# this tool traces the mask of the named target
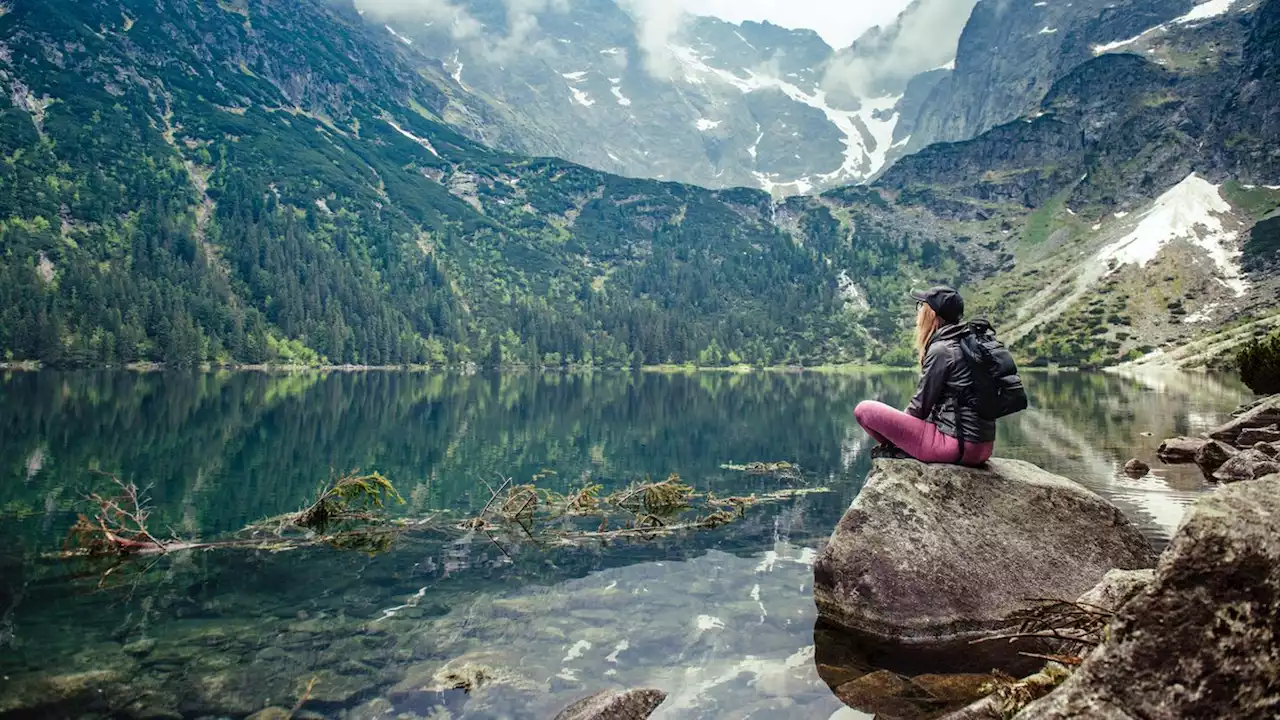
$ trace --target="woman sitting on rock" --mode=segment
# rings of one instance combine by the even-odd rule
[[[982,419],[971,404],[972,377],[960,347],[960,339],[967,330],[961,323],[965,302],[956,291],[947,287],[936,287],[926,292],[910,294],[918,303],[916,339],[922,370],[916,393],[905,413],[876,401],[863,401],[854,409],[857,422],[881,444],[872,453],[876,456],[900,456],[904,454],[928,463],[952,463],[975,466],[985,463],[992,456],[996,431],[994,421]]]

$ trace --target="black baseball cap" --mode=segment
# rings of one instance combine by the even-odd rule
[[[926,291],[912,291],[909,296],[917,302],[929,305],[940,318],[949,323],[958,323],[964,314],[964,300],[955,289],[945,286],[938,286]]]

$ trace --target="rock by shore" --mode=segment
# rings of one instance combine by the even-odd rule
[[[1240,407],[1230,421],[1207,433],[1207,437],[1193,438],[1182,437],[1165,439],[1156,453],[1165,464],[1196,463],[1207,480],[1225,483],[1257,479],[1280,470],[1276,457],[1280,455],[1280,395],[1272,395]]]
[[[1155,559],[1151,545],[1117,508],[1078,484],[1022,461],[995,459],[981,470],[951,465],[928,465],[911,460],[877,460],[861,493],[843,517],[815,565],[815,599],[822,618],[861,639],[871,651],[888,657],[900,650],[929,662],[931,656],[957,670],[983,671],[1024,661],[1006,642],[969,645],[969,641],[1007,627],[1009,614],[1025,606],[1027,598],[1074,598],[1093,587],[1112,569],[1136,570],[1153,566]]]
[[[1017,720],[1064,720],[1068,718],[1275,718],[1280,710],[1280,474],[1261,479],[1232,485],[1196,503],[1162,557],[1151,585],[1120,609],[1104,640],[1077,671],[1054,692],[1023,709]]]
[[[1241,441],[1241,434],[1248,430],[1264,429],[1274,425],[1280,424],[1280,393],[1262,399],[1221,426],[1208,433],[1210,438],[1234,445],[1239,445]]]

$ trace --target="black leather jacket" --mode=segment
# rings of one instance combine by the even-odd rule
[[[996,436],[995,421],[983,420],[967,401],[972,383],[970,371],[962,355],[960,339],[968,329],[963,325],[948,325],[937,330],[931,340],[924,359],[922,373],[915,395],[906,411],[910,415],[932,422],[943,434],[973,443],[992,442]]]

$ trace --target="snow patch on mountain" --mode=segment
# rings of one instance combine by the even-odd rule
[[[867,180],[884,167],[898,120],[895,109],[902,96],[891,96],[863,99],[860,109],[852,111],[833,108],[828,104],[826,91],[821,89],[808,92],[785,80],[747,70],[742,71],[745,77],[708,65],[704,57],[691,48],[672,45],[668,48],[681,65],[686,83],[701,84],[714,81],[729,85],[744,93],[767,89],[778,89],[792,100],[818,110],[842,133],[845,146],[844,161],[838,170],[818,176],[825,182],[849,181],[858,182]],[[802,178],[789,183],[756,173],[764,189],[798,186],[812,188],[812,179]]]
[[[587,71],[575,71],[577,72],[563,73],[560,75],[565,79],[571,82],[579,82],[585,78],[588,73]]]
[[[572,102],[588,108],[594,105],[595,101],[585,92],[575,87],[571,87],[569,88],[572,95]]]
[[[1175,23],[1186,24],[1225,15],[1237,0],[1209,0],[1198,5],[1186,14],[1174,20]]]
[[[711,130],[722,124],[721,121],[714,121],[704,118],[699,118],[695,124],[698,130],[703,132]]]
[[[384,121],[388,123],[391,127],[404,136],[418,144],[438,158],[439,154],[429,140],[417,136],[404,128],[394,121],[388,118],[384,118]]]
[[[1102,44],[1094,45],[1092,49],[1095,55],[1099,55],[1115,51],[1133,44],[1152,34],[1166,32],[1171,24],[1187,25],[1222,16],[1228,13],[1237,0],[1209,0],[1194,7],[1191,11],[1169,22],[1154,26],[1131,38]]]
[[[1156,199],[1149,208],[1140,215],[1136,227],[1128,234],[1101,250],[1096,258],[1103,263],[1134,264],[1143,267],[1152,260],[1170,243],[1176,240],[1185,240],[1205,251],[1218,269],[1221,282],[1238,296],[1244,295],[1248,288],[1239,264],[1238,231],[1227,229],[1222,217],[1231,214],[1232,208],[1223,198],[1219,188],[1193,173],[1183,181]]]
[[[611,88],[611,92],[615,97],[618,104],[622,106],[630,106],[632,103],[631,99],[623,94],[621,87],[615,82]]]
[[[406,37],[400,34],[389,25],[384,25],[385,29],[394,37],[398,40],[407,45],[412,45],[413,43],[412,39]]]

